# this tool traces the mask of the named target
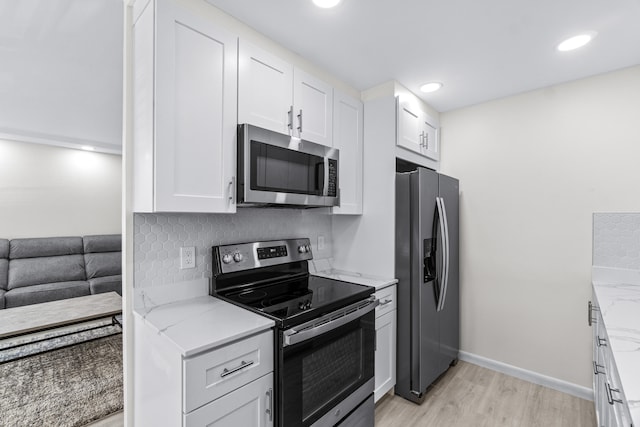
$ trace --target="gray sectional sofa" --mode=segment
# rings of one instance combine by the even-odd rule
[[[121,235],[94,235],[79,237],[27,238],[10,240],[0,239],[0,309],[8,308],[112,291],[122,294],[121,263]]]

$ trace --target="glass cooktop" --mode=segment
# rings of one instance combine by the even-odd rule
[[[355,302],[365,299],[373,293],[374,289],[370,287],[316,276],[309,275],[304,277],[285,280],[257,287],[228,290],[217,294],[235,303],[278,319],[283,323],[292,324],[302,323],[309,319],[317,317]]]

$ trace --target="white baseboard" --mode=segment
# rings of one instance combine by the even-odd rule
[[[459,351],[459,360],[471,363],[486,368],[530,382],[569,394],[587,400],[593,400],[593,391],[589,388],[581,386],[514,366],[490,359],[471,353]]]

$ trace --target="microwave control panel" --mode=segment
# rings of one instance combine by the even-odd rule
[[[333,159],[328,159],[328,166],[329,170],[327,195],[331,197],[337,197],[337,174],[338,164],[337,160]]]

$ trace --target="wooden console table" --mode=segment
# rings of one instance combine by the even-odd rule
[[[6,338],[49,329],[117,315],[122,312],[122,298],[115,292],[110,292],[55,301],[0,310],[0,339]]]

